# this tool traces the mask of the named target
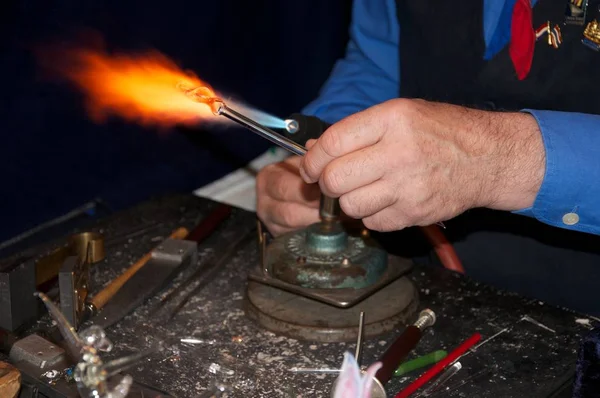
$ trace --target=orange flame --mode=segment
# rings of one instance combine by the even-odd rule
[[[56,64],[52,66],[60,76],[74,84],[85,94],[88,112],[94,121],[101,122],[113,115],[148,126],[169,127],[179,124],[196,124],[199,120],[216,119],[208,103],[198,100],[192,101],[181,88],[202,88],[203,97],[210,98],[216,95],[213,89],[191,72],[182,70],[171,60],[159,52],[151,51],[136,56],[123,54],[111,55],[103,51],[78,48],[56,54],[63,61],[58,68]]]

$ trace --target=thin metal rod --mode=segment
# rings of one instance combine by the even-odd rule
[[[360,361],[361,349],[363,344],[364,322],[365,313],[364,311],[360,313],[358,335],[356,346],[355,357],[355,359],[360,369]]]
[[[57,306],[43,293],[39,292],[35,292],[34,295],[38,297],[44,304],[51,317],[56,323],[58,329],[68,345],[68,350],[78,362],[81,358],[82,351],[84,347],[84,342]]]
[[[307,150],[305,147],[283,136],[253,120],[228,107],[224,103],[220,103],[216,113],[217,115],[221,115],[249,129],[262,137],[287,150],[297,155],[302,156],[306,154]]]
[[[89,211],[98,207],[98,201],[91,201],[63,215],[39,225],[5,241],[0,243],[0,250],[4,249],[49,228],[68,221]]]
[[[450,379],[460,370],[462,369],[462,364],[459,362],[455,362],[452,366],[448,367],[434,382],[421,393],[416,396],[416,398],[427,397],[431,395],[436,391],[437,391]]]
[[[294,367],[289,369],[290,372],[297,373],[307,373],[326,374],[336,374],[341,373],[341,369],[327,368],[302,368]]]

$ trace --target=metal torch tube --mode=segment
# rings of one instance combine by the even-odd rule
[[[224,116],[233,121],[251,130],[262,137],[287,150],[297,155],[302,156],[306,154],[307,150],[305,147],[267,128],[253,120],[228,107],[223,103],[221,103],[216,111],[216,114]]]
[[[303,146],[284,136],[279,134],[272,130],[249,118],[230,108],[225,103],[218,101],[218,107],[213,112],[217,115],[223,116],[249,129],[262,137],[287,150],[296,155],[303,156],[307,153],[307,149]],[[321,202],[321,215],[325,221],[336,220],[340,212],[339,203],[337,199],[332,198],[322,195]]]

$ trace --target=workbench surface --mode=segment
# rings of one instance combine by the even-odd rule
[[[167,341],[167,349],[128,371],[136,380],[157,387],[177,397],[192,397],[201,393],[216,381],[231,385],[233,397],[328,397],[335,375],[295,374],[288,370],[293,367],[340,368],[344,351],[354,352],[355,343],[319,343],[298,341],[264,330],[246,316],[243,309],[247,270],[258,262],[257,242],[251,239],[212,280],[203,280],[204,286],[174,315],[172,309],[188,290],[180,289],[175,299],[161,307],[159,297],[155,298],[106,332],[116,346],[110,356],[119,356],[149,347],[159,340]],[[410,275],[420,289],[420,309],[430,307],[438,316],[437,324],[426,331],[412,357],[442,349],[451,350],[474,333],[481,332],[483,341],[504,329],[509,328],[461,360],[463,367],[447,384],[452,386],[474,374],[480,375],[460,387],[441,395],[451,397],[546,397],[574,368],[580,338],[589,330],[591,320],[577,314],[476,283],[465,277],[442,269],[416,267]],[[194,196],[176,196],[144,204],[128,212],[115,216],[100,226],[107,238],[146,224],[155,226],[150,232],[123,242],[107,249],[107,258],[92,269],[92,290],[96,291],[156,245],[176,227],[183,226],[191,228],[217,204]],[[233,241],[242,234],[252,234],[256,224],[255,214],[236,209],[232,218],[199,247],[199,263],[183,272],[166,291],[178,286],[195,268],[207,266],[216,245],[222,247],[224,241]],[[374,362],[401,329],[392,333],[365,340],[363,364]],[[414,371],[404,378],[394,378],[387,386],[388,395],[393,396],[423,371]],[[181,344],[181,338],[199,339],[199,344]],[[539,322],[546,328],[521,320],[525,315]]]

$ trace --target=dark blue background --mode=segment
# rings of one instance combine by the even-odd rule
[[[79,93],[67,86],[42,79],[31,48],[49,40],[74,40],[85,29],[92,29],[102,35],[110,49],[127,50],[156,49],[197,74],[218,89],[234,95],[263,110],[279,116],[285,116],[300,109],[315,97],[337,58],[342,56],[346,45],[351,3],[343,0],[265,1],[182,1],[71,0],[67,1],[34,0],[30,1],[3,1],[0,10],[0,36],[2,40],[0,130],[1,193],[0,198],[0,242],[96,198],[102,198],[114,209],[121,209],[156,195],[171,192],[188,192],[218,178],[244,164],[268,148],[269,144],[253,134],[241,129],[218,131],[197,129],[166,134],[117,120],[98,126],[87,118]]]

